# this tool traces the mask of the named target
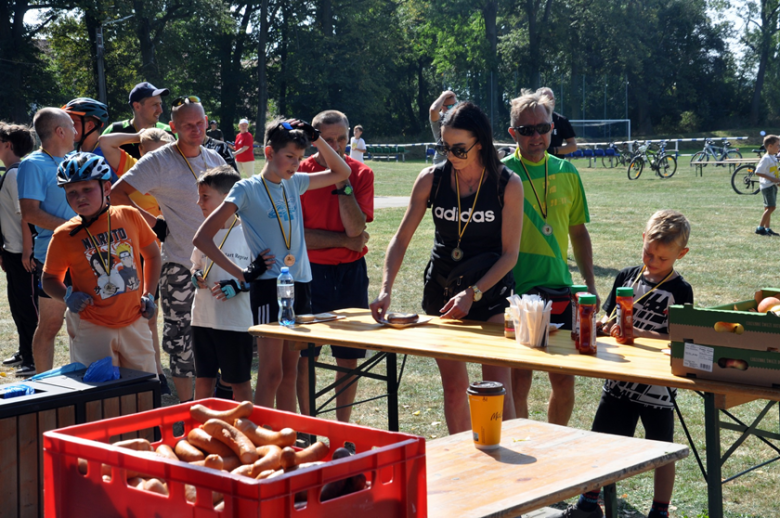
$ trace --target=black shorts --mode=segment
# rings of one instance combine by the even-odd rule
[[[649,406],[632,401],[628,398],[618,397],[603,392],[592,426],[592,431],[630,437],[634,436],[637,423],[640,418],[645,429],[645,439],[667,442],[673,442],[674,436],[674,414],[672,408],[661,408]]]
[[[192,326],[193,347],[196,377],[201,378],[216,378],[217,374],[221,369],[221,379],[227,383],[243,383],[251,380],[251,370],[253,355],[253,337],[247,332],[228,331],[202,327]]]
[[[507,298],[511,290],[507,289],[506,294],[500,293],[491,300],[482,299],[477,307],[472,306],[468,314],[465,319],[485,322],[496,315],[504,315],[505,309],[510,306]],[[423,299],[423,310],[427,315],[438,316],[442,315],[440,309],[445,306],[449,299],[444,297],[444,290],[440,284],[432,279],[425,281]],[[464,289],[468,289],[467,285]]]
[[[252,310],[254,325],[264,324],[278,322],[278,307],[276,279],[265,279],[255,281],[250,284],[250,303]],[[295,295],[294,310],[296,315],[312,313],[311,304],[311,282],[301,283],[295,281],[294,286]]]
[[[42,287],[43,264],[35,258],[35,271],[34,273],[35,277],[34,286],[35,296],[39,298],[52,299],[48,294],[46,294]],[[68,270],[65,275],[64,282],[65,286],[68,287],[72,285],[71,278]]]
[[[312,276],[311,288],[312,308],[314,314],[348,308],[357,308],[368,309],[368,288],[369,282],[365,258],[353,262],[336,265],[311,264]],[[341,359],[358,359],[366,357],[366,350],[362,349],[332,345],[331,348],[332,356]],[[309,349],[301,350],[301,357],[310,357]],[[322,347],[315,347],[314,357],[319,356]]]
[[[525,293],[530,294],[535,294],[541,296],[544,300],[552,302],[550,322],[557,324],[562,324],[561,330],[572,330],[572,306],[570,296],[570,289],[562,290],[567,293],[564,295],[553,295],[538,288],[532,288]]]

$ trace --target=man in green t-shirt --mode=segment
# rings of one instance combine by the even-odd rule
[[[135,134],[146,128],[156,128],[164,130],[173,136],[170,126],[158,121],[162,113],[162,97],[169,95],[170,91],[166,88],[157,88],[146,81],[136,85],[129,95],[129,104],[133,112],[133,118],[112,123],[104,130],[103,135],[111,133],[130,133]],[[137,160],[141,157],[138,143],[123,144],[121,148]]]
[[[566,257],[570,239],[575,260],[589,292],[597,295],[593,270],[591,240],[585,224],[589,222],[587,202],[579,174],[571,163],[546,153],[550,143],[554,101],[546,95],[524,91],[522,95],[512,101],[510,134],[517,144],[515,152],[504,159],[504,164],[522,178],[525,194],[523,224],[519,258],[514,270],[517,294],[534,293],[551,298],[557,290],[561,298],[568,297],[568,288],[573,284]],[[566,426],[574,407],[574,376],[549,373],[552,391],[548,407],[548,422]],[[532,380],[532,370],[513,369],[512,376],[513,394],[518,417],[528,417],[527,400]],[[571,328],[571,309],[564,303],[556,304],[552,321],[563,323],[566,330]]]

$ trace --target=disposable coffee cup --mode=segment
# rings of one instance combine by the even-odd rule
[[[485,451],[498,449],[501,438],[502,415],[504,399],[506,391],[502,383],[493,381],[472,382],[467,390],[471,417],[473,439],[476,448]]]

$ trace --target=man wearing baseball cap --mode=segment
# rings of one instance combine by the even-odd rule
[[[170,127],[166,124],[158,122],[159,118],[162,113],[162,98],[170,93],[167,88],[157,88],[148,82],[143,82],[136,85],[129,94],[129,102],[134,114],[132,119],[115,122],[108,126],[102,134],[117,133],[137,133],[144,129],[157,127],[172,134]],[[140,152],[137,143],[121,145],[121,148],[135,158],[140,160]]]

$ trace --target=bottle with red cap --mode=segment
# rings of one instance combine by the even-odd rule
[[[619,287],[616,291],[616,324],[613,328],[612,334],[619,344],[625,344],[629,345],[634,343],[633,324],[633,287]]]
[[[588,293],[580,293],[578,301],[579,305],[578,309],[579,321],[579,333],[578,340],[575,342],[577,350],[582,354],[586,354],[595,355],[597,351],[596,340],[596,315],[598,311],[596,295]]]

